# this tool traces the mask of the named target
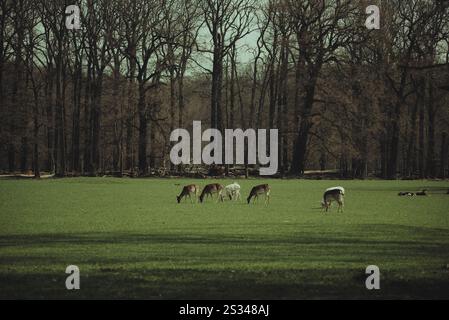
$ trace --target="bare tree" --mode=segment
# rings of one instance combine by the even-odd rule
[[[163,21],[164,25],[165,39],[164,44],[161,48],[162,55],[166,65],[165,69],[168,74],[169,81],[170,95],[169,103],[170,107],[169,113],[170,115],[170,131],[174,130],[176,124],[181,128],[183,127],[183,120],[185,105],[184,80],[189,62],[196,44],[201,24],[199,23],[200,13],[198,2],[193,0],[183,1],[184,2],[172,1],[166,1],[164,8],[164,14],[167,18]],[[179,121],[176,123],[176,115]],[[167,143],[167,149],[171,145]]]
[[[213,58],[212,82],[211,95],[211,128],[222,129],[222,111],[221,107],[222,103],[223,65],[224,58],[236,44],[240,40],[251,32],[251,27],[254,17],[253,12],[255,4],[255,0],[201,0],[201,4],[204,20],[211,37],[211,49],[202,48],[200,51],[212,54]]]
[[[122,11],[127,12],[125,18],[125,48],[124,52],[130,64],[136,66],[136,78],[138,86],[138,96],[137,111],[139,120],[138,131],[138,159],[139,175],[146,175],[148,172],[147,150],[149,121],[151,117],[151,111],[147,102],[147,93],[158,84],[164,65],[158,54],[159,49],[164,42],[163,22],[166,17],[159,1],[132,1],[129,3],[123,3]]]
[[[55,166],[55,175],[62,177],[66,175],[66,138],[65,99],[65,71],[68,53],[68,33],[65,24],[65,8],[66,2],[62,0],[52,1],[53,2],[43,1],[39,1],[39,12],[41,16],[41,23],[44,29],[46,45],[46,50],[49,56],[48,63],[54,64],[54,72],[55,96],[52,104],[54,107],[54,114],[49,115],[50,119],[54,121],[54,141],[51,147],[54,151],[53,157]],[[49,66],[53,69],[53,65]],[[50,83],[51,87],[54,84]]]
[[[14,34],[9,26],[11,25],[11,15],[13,7],[13,1],[5,1],[0,2],[0,110],[2,109],[4,104],[3,87],[4,87],[3,83],[5,63],[9,59],[10,53],[11,38]]]
[[[291,169],[292,175],[304,174],[306,163],[307,147],[309,140],[309,134],[313,125],[311,119],[318,79],[324,65],[334,62],[338,62],[338,50],[351,43],[352,29],[353,28],[351,16],[358,12],[356,6],[353,1],[324,1],[286,1],[292,16],[291,24],[295,31],[297,46],[297,55],[296,62],[298,71],[296,73],[296,93],[302,93],[301,97],[297,96],[295,101],[298,118],[298,129],[293,148],[293,157]]]
[[[39,50],[42,39],[42,34],[39,30],[38,26],[40,22],[37,9],[36,11],[36,3],[31,1],[27,3],[26,18],[26,22],[25,27],[26,35],[24,43],[24,57],[23,64],[25,67],[27,75],[27,82],[31,83],[32,98],[32,142],[33,148],[32,165],[35,178],[40,178],[40,152],[39,133],[42,126],[41,113],[41,100],[40,98],[41,92],[44,87],[45,78],[43,74],[45,66],[40,57]]]
[[[100,168],[100,136],[102,108],[103,82],[106,70],[111,60],[111,55],[109,50],[108,31],[110,27],[107,23],[111,21],[106,16],[112,12],[107,9],[109,5],[109,1],[104,0],[100,1],[87,0],[86,7],[87,14],[86,15],[86,48],[88,59],[91,65],[90,71],[91,73],[91,79],[89,127],[89,140],[88,153],[85,157],[86,165],[86,170],[91,174],[96,174]]]

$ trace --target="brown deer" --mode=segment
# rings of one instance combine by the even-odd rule
[[[223,194],[224,187],[220,184],[210,184],[204,187],[199,199],[202,204],[206,195],[208,198],[209,196],[213,198],[213,194],[217,194],[217,202],[221,201],[222,202],[224,201]]]
[[[189,185],[184,187],[181,193],[177,198],[178,203],[181,203],[182,199],[185,198],[189,197],[192,203],[193,203],[192,196],[193,193],[195,196],[196,201],[198,200],[198,196],[200,191],[200,187],[196,185]]]
[[[267,184],[263,184],[265,185],[260,185],[253,188],[248,198],[247,199],[248,204],[250,204],[252,198],[254,197],[254,204],[260,195],[265,195],[265,204],[269,204],[270,200],[271,187]]]

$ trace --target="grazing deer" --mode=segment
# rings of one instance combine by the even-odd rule
[[[192,196],[193,193],[195,196],[196,202],[198,199],[198,197],[200,190],[199,186],[195,185],[189,185],[184,187],[181,193],[177,198],[178,203],[181,203],[182,199],[185,198],[189,197],[192,203],[193,203]]]
[[[253,188],[248,198],[247,199],[248,204],[250,204],[252,198],[254,197],[254,204],[260,195],[265,195],[265,204],[269,204],[270,200],[271,187],[267,184],[263,184],[265,185],[260,185]]]
[[[241,200],[241,196],[240,192],[241,188],[240,185],[235,182],[234,183],[225,187],[226,195],[232,202],[232,200],[236,201]]]
[[[221,201],[222,202],[224,201],[223,196],[223,186],[220,184],[208,184],[203,190],[200,196],[200,202],[203,203],[205,196],[209,197],[209,196],[213,198],[213,194],[217,194],[217,202]]]
[[[327,189],[325,193],[324,193],[322,205],[324,209],[325,208],[326,212],[328,212],[331,206],[333,200],[337,202],[339,206],[337,212],[343,212],[344,204],[344,198],[345,192],[344,188],[340,187],[334,187],[336,188],[331,188]]]

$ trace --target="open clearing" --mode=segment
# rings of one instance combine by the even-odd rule
[[[272,187],[272,200],[269,206],[227,202],[218,204],[208,200],[206,204],[176,203],[176,197],[184,184],[195,183],[203,186],[213,180],[207,180],[78,178],[74,179],[53,179],[40,181],[0,180],[0,298],[52,298],[65,299],[98,298],[187,299],[309,299],[332,298],[449,298],[449,195],[445,195],[449,182],[411,181],[319,181],[297,180],[241,180],[242,195],[245,199],[253,185],[269,182]],[[346,205],[344,214],[337,214],[335,205],[331,214],[325,215],[319,207],[324,189],[342,184],[346,189]],[[381,269],[381,291],[368,291],[365,287],[365,267],[375,264]],[[77,265],[81,271],[81,291],[65,290],[65,270],[68,265]],[[398,191],[419,191],[426,187],[431,195],[427,197],[402,198],[397,196]],[[233,180],[217,180],[225,185]]]

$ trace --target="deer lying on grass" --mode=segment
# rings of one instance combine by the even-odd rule
[[[344,205],[344,201],[345,189],[342,187],[334,187],[336,188],[331,188],[327,189],[325,193],[324,193],[322,205],[324,209],[328,212],[331,206],[332,202],[333,201],[337,202],[339,206],[337,212],[343,212]]]
[[[422,190],[424,191],[418,192],[417,191],[416,196],[427,196],[428,194],[426,189]]]
[[[192,196],[193,193],[194,195],[197,203],[198,199],[198,196],[200,191],[200,187],[196,185],[189,185],[184,187],[181,193],[177,198],[178,203],[181,203],[182,199],[185,198],[189,197],[192,203],[193,203]]]
[[[254,198],[254,204],[260,195],[265,195],[265,204],[269,204],[270,200],[271,187],[267,184],[263,184],[265,185],[260,185],[253,188],[248,198],[247,199],[248,204],[250,204],[252,198]]]
[[[398,196],[405,197],[414,197],[415,195],[415,193],[409,192],[402,192],[398,193]]]
[[[213,194],[217,194],[217,202],[221,201],[222,202],[224,201],[223,196],[223,191],[224,189],[222,185],[218,184],[208,184],[203,190],[200,196],[200,202],[203,203],[205,196],[209,197],[209,196],[213,198]]]
[[[225,187],[226,195],[232,202],[233,200],[236,201],[241,200],[241,196],[240,192],[241,188],[240,185],[235,182],[234,183]]]

